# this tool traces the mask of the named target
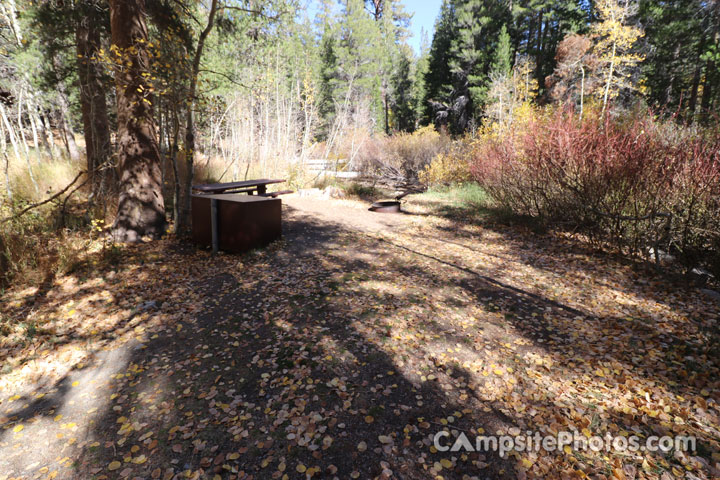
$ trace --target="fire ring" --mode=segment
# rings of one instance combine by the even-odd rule
[[[373,203],[369,209],[371,211],[381,213],[401,213],[400,201],[379,201]]]

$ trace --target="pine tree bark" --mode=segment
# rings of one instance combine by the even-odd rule
[[[101,48],[101,39],[97,20],[88,15],[83,15],[76,30],[77,67],[80,86],[80,99],[84,134],[86,147],[87,171],[91,179],[93,193],[97,193],[105,174],[100,169],[106,162],[110,155],[111,148],[108,116],[105,92],[101,77],[102,73],[97,61],[93,58]]]
[[[166,221],[161,181],[160,162],[149,85],[144,73],[149,72],[149,58],[147,50],[148,33],[145,21],[145,0],[110,0],[112,47],[119,53],[122,60],[115,73],[117,104],[117,143],[120,189],[118,211],[112,230],[113,239],[120,242],[138,242],[145,236],[158,239],[164,232]]]

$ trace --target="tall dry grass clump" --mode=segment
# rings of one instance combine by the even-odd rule
[[[437,132],[431,127],[424,127],[413,133],[397,133],[391,136],[377,135],[369,139],[359,153],[355,163],[360,170],[371,175],[398,181],[417,182],[420,174],[432,161],[435,157],[446,152],[451,145],[452,141],[449,136]]]
[[[78,190],[66,201],[67,194],[60,196],[56,200],[32,209],[20,216],[15,216],[27,207],[51,197],[70,184],[85,166],[60,155],[52,158],[31,151],[29,159],[8,158],[7,177],[11,182],[4,182],[0,194],[0,287],[5,288],[13,282],[24,284],[37,284],[57,274],[69,271],[77,264],[83,250],[87,248],[90,237],[88,230],[89,221],[84,208],[78,209],[76,204],[85,202],[86,193],[83,189]],[[81,183],[82,177],[76,184]]]

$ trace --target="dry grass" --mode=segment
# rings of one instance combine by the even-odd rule
[[[76,193],[67,204],[62,214],[62,199],[36,208],[21,216],[0,224],[0,253],[3,257],[0,286],[7,286],[10,282],[16,284],[39,285],[58,274],[64,274],[76,267],[82,254],[93,240],[93,236],[89,229],[82,206],[85,201],[86,194],[81,190]],[[30,169],[25,158],[10,158],[8,172],[12,202],[5,184],[0,194],[0,218],[8,218],[27,205],[46,199],[67,186],[84,166],[79,162],[74,162],[65,157],[54,158],[31,151],[29,157]]]
[[[39,152],[31,151],[28,159],[11,156],[9,162],[9,173],[11,190],[15,201],[20,199],[31,203],[36,202],[61,189],[67,185],[74,179],[78,172],[86,168],[83,161],[73,161],[64,156],[56,156],[52,158]],[[7,193],[7,187],[3,184],[2,198],[4,204]]]

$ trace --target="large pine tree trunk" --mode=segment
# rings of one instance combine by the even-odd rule
[[[145,20],[145,0],[110,0],[112,43],[121,55],[123,63],[115,72],[117,96],[117,142],[120,189],[118,212],[112,229],[114,240],[124,242],[135,242],[146,236],[157,238],[163,234],[166,222],[161,180],[160,161],[148,82],[143,74],[149,71],[149,58],[147,50],[148,35]]]
[[[100,32],[98,28],[98,20],[90,15],[82,15],[76,30],[76,40],[78,75],[80,83],[80,99],[86,148],[87,166],[88,174],[91,178],[93,193],[97,194],[106,170],[99,170],[106,162],[110,155],[110,133],[105,92],[101,77],[101,68],[93,57],[97,54],[101,47]]]

